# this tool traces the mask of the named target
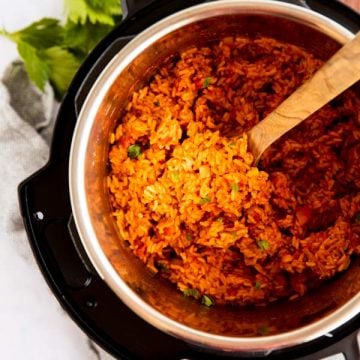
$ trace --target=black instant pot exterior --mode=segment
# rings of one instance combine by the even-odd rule
[[[141,319],[126,307],[98,275],[87,258],[78,238],[72,216],[69,194],[68,179],[68,164],[72,136],[79,112],[88,92],[98,75],[114,55],[130,40],[141,31],[164,17],[184,8],[205,2],[200,0],[124,0],[122,5],[124,14],[124,21],[99,44],[86,60],[75,77],[60,108],[57,119],[48,164],[43,168],[19,185],[20,206],[26,229],[36,260],[49,286],[65,310],[87,335],[115,357],[122,359],[136,359],[173,360],[228,359],[233,358],[206,353],[159,331]],[[256,356],[271,360],[278,359],[316,360],[338,353],[344,353],[347,360],[360,360],[359,344],[356,338],[360,328],[360,315],[330,334],[309,343],[284,350],[280,350]],[[360,31],[360,15],[335,0],[289,0],[288,2],[304,5],[337,21],[353,32]]]

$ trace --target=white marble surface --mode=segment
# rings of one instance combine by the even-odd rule
[[[2,209],[0,216],[0,282],[1,286],[0,307],[0,358],[8,360],[53,360],[68,359],[72,360],[113,359],[109,355],[94,346],[84,334],[62,309],[49,289],[36,264],[28,243],[18,210],[17,185],[46,162],[48,155],[48,146],[35,130],[22,120],[7,103],[8,95],[4,86],[0,82],[0,164],[1,168],[0,183],[2,189],[0,193],[0,202]],[[15,30],[45,16],[62,18],[63,14],[63,0],[0,0],[0,26],[9,31]],[[0,79],[7,65],[17,57],[16,46],[0,36]],[[14,157],[19,159],[13,163]]]

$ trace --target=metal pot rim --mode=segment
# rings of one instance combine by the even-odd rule
[[[298,329],[275,335],[249,338],[220,336],[193,329],[165,316],[142,300],[120,277],[104,253],[100,245],[91,222],[87,206],[87,198],[84,185],[86,152],[88,139],[99,107],[111,86],[124,69],[145,49],[159,39],[169,33],[177,30],[188,24],[214,16],[229,14],[245,11],[251,9],[251,14],[271,14],[284,17],[291,20],[300,21],[306,25],[316,28],[341,43],[347,42],[354,34],[337,23],[324,16],[307,9],[294,5],[266,0],[253,1],[249,0],[222,0],[211,3],[191,7],[168,17],[158,22],[141,33],[127,45],[114,57],[103,71],[91,89],[81,110],[75,130],[71,147],[69,166],[69,183],[71,204],[76,225],[83,245],[90,259],[101,277],[128,307],[145,320],[159,329],[183,340],[204,346],[225,351],[244,352],[255,352],[267,354],[274,350],[288,347],[311,341],[329,333],[355,317],[360,312],[360,293],[344,305],[329,315],[313,323]]]

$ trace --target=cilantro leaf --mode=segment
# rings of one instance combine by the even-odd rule
[[[158,262],[157,264],[158,270],[162,272],[167,273],[169,272],[169,268],[167,266],[164,262]]]
[[[204,79],[203,82],[203,87],[204,89],[208,87],[210,85],[212,80],[211,77],[208,77]]]
[[[112,0],[102,1],[103,2],[92,0],[65,0],[65,7],[70,21],[84,25],[88,20],[93,24],[99,23],[106,24],[111,26],[115,26],[115,21],[113,17],[117,15],[121,15],[121,10],[119,1]]]
[[[86,21],[83,25],[69,21],[65,24],[64,33],[64,45],[70,48],[81,56],[85,57],[100,41],[103,38],[111,31],[113,27],[108,25],[100,24],[93,24],[89,21]]]
[[[198,290],[191,288],[187,289],[186,288],[183,292],[184,295],[188,297],[195,297],[193,298],[198,299],[200,296],[200,294]]]
[[[81,63],[73,54],[66,49],[55,46],[57,47],[52,47],[43,51],[44,58],[48,66],[49,70],[49,79],[54,88],[56,94],[58,98],[62,97],[66,91],[75,74]]]
[[[45,86],[49,78],[48,76],[49,72],[49,68],[47,64],[35,48],[27,43],[23,41],[19,41],[17,46],[20,56],[24,62],[25,68],[30,78],[36,85],[41,91],[44,91]]]
[[[264,336],[268,334],[269,332],[269,327],[265,325],[261,326],[258,329],[258,331],[259,335],[263,335]]]
[[[74,75],[82,61],[97,44],[113,27],[120,19],[121,11],[120,0],[64,0],[68,13],[68,17],[64,26],[60,23],[58,19],[44,18],[18,31],[10,33],[0,28],[0,36],[5,36],[17,44],[19,54],[24,62],[26,70],[30,78],[40,90],[44,91],[46,82],[50,82],[58,99],[65,93]]]
[[[214,304],[215,306],[215,303],[213,299],[209,296],[204,294],[202,297],[201,303],[206,306],[209,307],[213,306]]]
[[[267,240],[262,240],[260,239],[256,241],[257,245],[259,248],[261,252],[262,252],[268,249],[269,248],[269,244]]]
[[[255,283],[255,287],[254,285],[255,289],[260,289],[261,287],[261,283],[258,281],[256,281]]]
[[[231,185],[231,188],[232,192],[237,193],[239,190],[239,188],[237,183],[235,183]]]
[[[358,212],[355,216],[355,222],[358,224],[360,224],[360,212]]]
[[[15,32],[5,34],[9,39],[17,43],[21,41],[25,42],[30,45],[37,49],[45,49],[54,46],[59,45],[63,42],[64,31],[63,27],[59,24],[59,20],[55,19],[47,18],[43,18],[42,20],[35,22],[29,26]]]
[[[199,204],[202,205],[208,203],[212,202],[211,201],[211,198],[208,196],[204,196],[206,197],[202,197],[199,201]]]
[[[136,159],[141,153],[141,149],[140,145],[136,144],[135,144],[128,146],[128,157],[132,159]]]
[[[190,241],[194,238],[193,237],[191,233],[187,233],[186,235],[186,239],[189,241]]]
[[[115,15],[119,15],[121,14],[120,5],[120,1],[118,0],[87,0],[87,1],[91,6],[108,14]]]

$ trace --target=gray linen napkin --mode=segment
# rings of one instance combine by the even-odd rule
[[[0,282],[1,286],[0,309],[1,357],[8,359],[71,359],[82,360],[111,358],[106,355],[102,356],[85,335],[77,327],[61,308],[47,286],[33,257],[24,229],[18,206],[17,187],[20,182],[44,165],[48,157],[48,144],[54,119],[53,110],[56,106],[52,92],[49,87],[45,94],[38,93],[29,82],[22,66],[17,63],[9,69],[4,78],[4,83],[0,83],[0,159],[1,169],[0,184],[1,188],[0,195],[1,210],[0,215]]]

